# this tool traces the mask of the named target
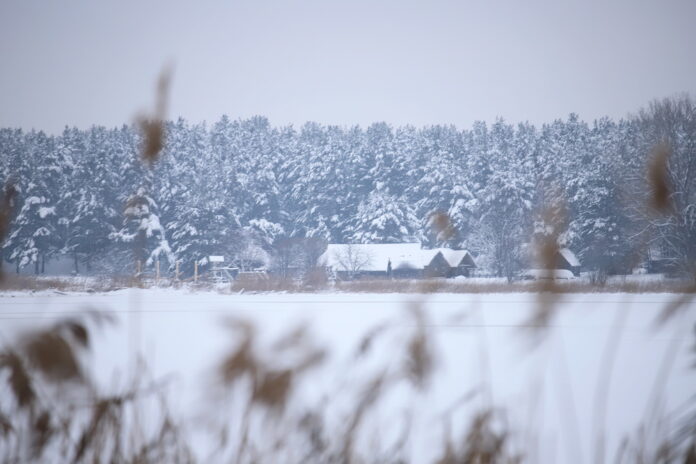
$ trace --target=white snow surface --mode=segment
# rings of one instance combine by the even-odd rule
[[[535,279],[574,279],[575,277],[571,271],[563,269],[529,269],[523,272],[523,276]]]
[[[505,408],[513,439],[527,452],[530,462],[594,462],[596,430],[605,429],[607,458],[613,456],[623,437],[635,434],[654,405],[651,399],[654,386],[665,380],[661,396],[665,412],[672,412],[693,397],[696,380],[691,349],[696,312],[694,299],[676,316],[659,329],[654,322],[664,306],[678,296],[667,294],[560,294],[557,313],[544,339],[535,346],[523,326],[538,302],[535,294],[500,294],[478,295],[454,294],[420,295],[386,294],[265,294],[235,295],[167,289],[130,289],[102,294],[0,294],[0,339],[10,341],[21,331],[39,327],[89,308],[111,312],[119,319],[116,326],[97,329],[89,363],[97,383],[107,392],[126,388],[138,353],[144,357],[154,379],[169,379],[169,399],[175,415],[189,425],[185,430],[199,457],[206,456],[207,432],[199,425],[201,410],[216,411],[207,392],[217,364],[238,342],[223,322],[230,317],[254,322],[267,344],[302,323],[308,324],[318,343],[330,349],[327,363],[309,373],[307,380],[296,386],[297,404],[316,405],[325,394],[331,399],[322,410],[340,427],[355,398],[348,393],[366,384],[379,366],[395,369],[404,361],[406,341],[415,328],[407,310],[416,300],[423,306],[437,362],[434,378],[423,393],[407,387],[396,389],[368,414],[367,424],[397,434],[405,405],[414,407],[413,428],[409,448],[413,462],[432,462],[443,432],[442,413],[467,395],[468,399],[454,415],[453,434],[470,419],[472,412],[491,406]],[[369,330],[386,322],[389,334],[374,344],[368,363],[355,361],[354,351]],[[613,360],[613,368],[606,370],[607,355]],[[614,355],[606,348],[616,342]],[[677,356],[665,358],[675,347]],[[666,364],[666,378],[659,375]]]

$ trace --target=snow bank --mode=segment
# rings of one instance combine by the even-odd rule
[[[522,275],[522,277],[533,279],[571,279],[575,278],[574,274],[571,271],[562,269],[530,269],[525,271]]]

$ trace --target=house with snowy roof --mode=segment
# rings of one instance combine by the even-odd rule
[[[445,261],[449,266],[447,273],[444,277],[455,277],[459,276],[470,277],[473,272],[477,267],[473,257],[468,250],[458,250],[447,248],[438,248],[437,251],[441,254]]]
[[[576,276],[579,276],[580,272],[581,264],[579,260],[576,256],[570,249],[566,248],[558,248],[555,258],[556,265],[556,269],[562,269],[570,271]]]
[[[547,271],[550,269],[560,271],[568,271],[568,277],[580,276],[581,263],[573,251],[568,248],[560,248],[556,250],[553,258],[549,261],[554,264],[550,266],[548,261],[539,255],[540,251],[537,247],[532,247],[527,244],[527,260],[528,264],[527,275],[533,275],[535,271],[540,275],[545,275],[545,273],[536,271]]]
[[[399,243],[395,244],[329,244],[326,251],[319,259],[319,265],[325,267],[329,273],[340,279],[349,279],[369,277],[382,278],[411,278],[468,276],[472,269],[476,267],[472,257],[466,250],[436,249],[422,249],[420,243]]]

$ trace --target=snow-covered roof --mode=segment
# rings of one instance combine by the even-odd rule
[[[224,256],[212,255],[208,257],[209,262],[214,263],[220,263],[224,262]]]
[[[539,243],[525,243],[523,246],[523,252],[529,266],[533,268],[545,268],[550,264],[546,258],[542,254],[542,248]],[[571,267],[580,267],[581,263],[573,251],[568,248],[559,248],[556,255],[553,257],[557,267],[560,263],[556,262],[562,257]]]
[[[441,252],[446,261],[449,263],[450,267],[457,267],[465,257],[469,254],[468,250],[457,250],[446,248],[439,248],[434,250]]]
[[[560,247],[559,252],[563,257],[570,265],[570,266],[577,267],[581,266],[580,262],[576,256],[570,249],[566,248],[561,248]]]
[[[392,260],[392,269],[422,269],[430,263],[438,253],[438,250],[428,249],[420,249],[403,256],[396,261]]]
[[[393,269],[415,267],[421,267],[422,257],[420,243],[398,243],[396,244],[329,244],[326,251],[319,259],[319,264],[331,267],[337,270],[353,270],[349,268],[354,264],[357,271],[386,271],[390,260]]]

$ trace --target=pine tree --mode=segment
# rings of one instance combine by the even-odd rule
[[[164,265],[171,265],[175,264],[175,259],[165,235],[165,231],[157,214],[157,204],[147,193],[144,187],[140,187],[137,192],[129,197],[124,212],[124,218],[123,227],[112,236],[126,247],[133,251],[136,262],[140,262],[142,266],[147,267],[152,266],[156,261],[164,259]]]
[[[32,263],[36,274],[44,271],[46,261],[59,249],[60,243],[58,232],[58,218],[56,209],[58,189],[62,179],[62,169],[55,152],[53,139],[40,132],[32,132],[25,136],[26,150],[26,166],[19,169],[24,175],[19,185],[21,207],[13,225],[13,231],[5,244],[10,250],[9,259],[17,264],[18,269]]]
[[[378,185],[376,190],[372,192],[364,202],[360,204],[354,225],[352,240],[358,243],[390,243],[411,242],[417,239],[417,225],[418,221],[411,207],[401,198],[389,194],[382,185]]]
[[[67,217],[68,221],[66,227],[69,231],[65,247],[66,252],[72,254],[75,272],[79,272],[79,263],[85,264],[90,272],[93,263],[98,260],[106,260],[105,254],[110,241],[109,237],[115,232],[118,224],[120,205],[117,204],[113,191],[116,183],[113,167],[116,163],[109,149],[110,134],[104,127],[92,127],[85,135],[84,141],[72,152],[78,156],[70,186],[72,194],[66,197],[72,204],[72,213]]]

